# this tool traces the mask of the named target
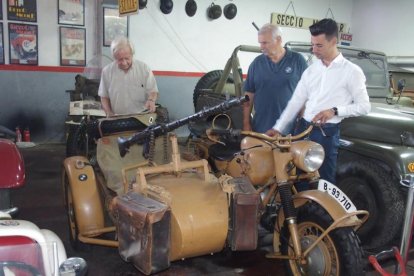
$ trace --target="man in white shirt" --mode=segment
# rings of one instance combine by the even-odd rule
[[[265,133],[271,136],[278,135],[284,132],[289,123],[294,120],[301,109],[305,107],[303,117],[299,120],[296,133],[303,131],[313,122],[321,127],[315,127],[309,136],[310,140],[320,143],[325,149],[325,160],[319,171],[322,178],[335,184],[336,164],[339,145],[339,123],[346,117],[365,115],[370,111],[370,105],[365,83],[366,79],[361,68],[344,58],[337,48],[338,30],[336,22],[331,19],[324,19],[310,26],[312,52],[319,59],[306,69],[301,78],[290,101],[273,128]]]
[[[102,71],[100,84],[98,93],[101,98],[102,106],[108,117],[115,115],[130,114],[139,113],[147,109],[154,113],[156,108],[155,105],[158,95],[158,90],[155,78],[150,68],[145,63],[133,59],[134,50],[132,45],[128,39],[124,37],[120,37],[113,40],[111,44],[111,51],[115,61],[104,67]]]

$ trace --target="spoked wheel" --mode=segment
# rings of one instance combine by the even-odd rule
[[[349,228],[340,228],[332,231],[315,246],[308,254],[303,261],[293,260],[289,260],[285,261],[286,269],[289,275],[333,275],[337,276],[342,275],[364,275],[362,256],[362,251],[357,237],[354,231]],[[298,226],[298,232],[303,252],[311,246],[322,234],[329,226],[333,222],[328,213],[320,206],[314,203],[311,203],[301,207],[298,211],[298,216],[297,220]],[[294,256],[292,241],[288,230],[285,226],[282,230],[281,245],[282,253],[285,255]]]

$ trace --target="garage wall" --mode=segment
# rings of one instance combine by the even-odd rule
[[[414,42],[414,28],[412,28],[412,14],[410,11],[414,10],[414,1],[410,0],[397,0],[393,1],[383,0],[354,0],[352,14],[352,27],[351,31],[354,35],[354,44],[361,47],[374,49],[384,52],[389,56],[414,56],[413,44]]]
[[[207,18],[206,11],[211,1],[197,0],[198,8],[195,17],[187,17],[184,9],[186,0],[174,0],[174,8],[170,14],[164,15],[159,8],[160,0],[150,0],[146,9],[140,10],[140,14],[129,16],[129,35],[136,47],[137,57],[150,65],[155,72],[160,92],[160,103],[169,109],[171,119],[177,119],[193,113],[192,96],[194,86],[203,73],[216,69],[222,69],[234,48],[241,44],[250,44],[257,45],[257,36],[252,21],[259,26],[269,21],[271,12],[284,13],[313,18],[333,17],[338,21],[347,23],[351,26],[353,3],[339,0],[297,0],[288,8],[290,1],[284,0],[263,0],[259,1],[241,0],[232,2],[237,5],[238,11],[236,18],[228,20],[223,16],[213,21]],[[57,1],[38,0],[39,50],[39,68],[32,67],[0,65],[1,98],[0,105],[0,123],[14,129],[15,125],[30,126],[34,142],[56,142],[64,140],[64,119],[68,111],[69,96],[64,91],[74,88],[74,76],[78,73],[82,73],[83,68],[63,68],[59,66],[59,45],[57,17]],[[108,48],[101,49],[101,36],[102,4],[113,4],[118,2],[113,0],[85,1],[85,12],[87,39],[87,61],[102,52],[108,54]],[[284,28],[284,40],[310,40],[308,30]],[[246,73],[249,62],[255,57],[250,54],[240,54],[242,68]],[[2,1],[3,5],[3,25],[7,27],[6,1]],[[218,0],[213,2],[223,7],[232,1]],[[8,46],[5,42],[6,63],[8,63]],[[178,134],[185,135],[186,131],[184,127]],[[7,31],[4,26],[4,35],[7,39]]]

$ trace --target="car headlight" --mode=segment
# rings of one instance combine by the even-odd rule
[[[300,169],[306,172],[313,172],[319,169],[323,162],[325,154],[323,147],[319,144],[315,142],[302,140],[303,141],[297,141],[292,143],[291,148],[291,152],[293,155],[293,161],[296,166]]]

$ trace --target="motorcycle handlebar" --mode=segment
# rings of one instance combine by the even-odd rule
[[[312,130],[314,126],[310,125],[306,130],[299,134],[294,136],[289,135],[285,136],[276,136],[272,137],[265,134],[252,131],[245,131],[234,129],[213,129],[211,130],[211,134],[222,135],[239,136],[241,135],[254,137],[263,140],[271,142],[293,141],[298,140],[304,137],[309,134]]]

